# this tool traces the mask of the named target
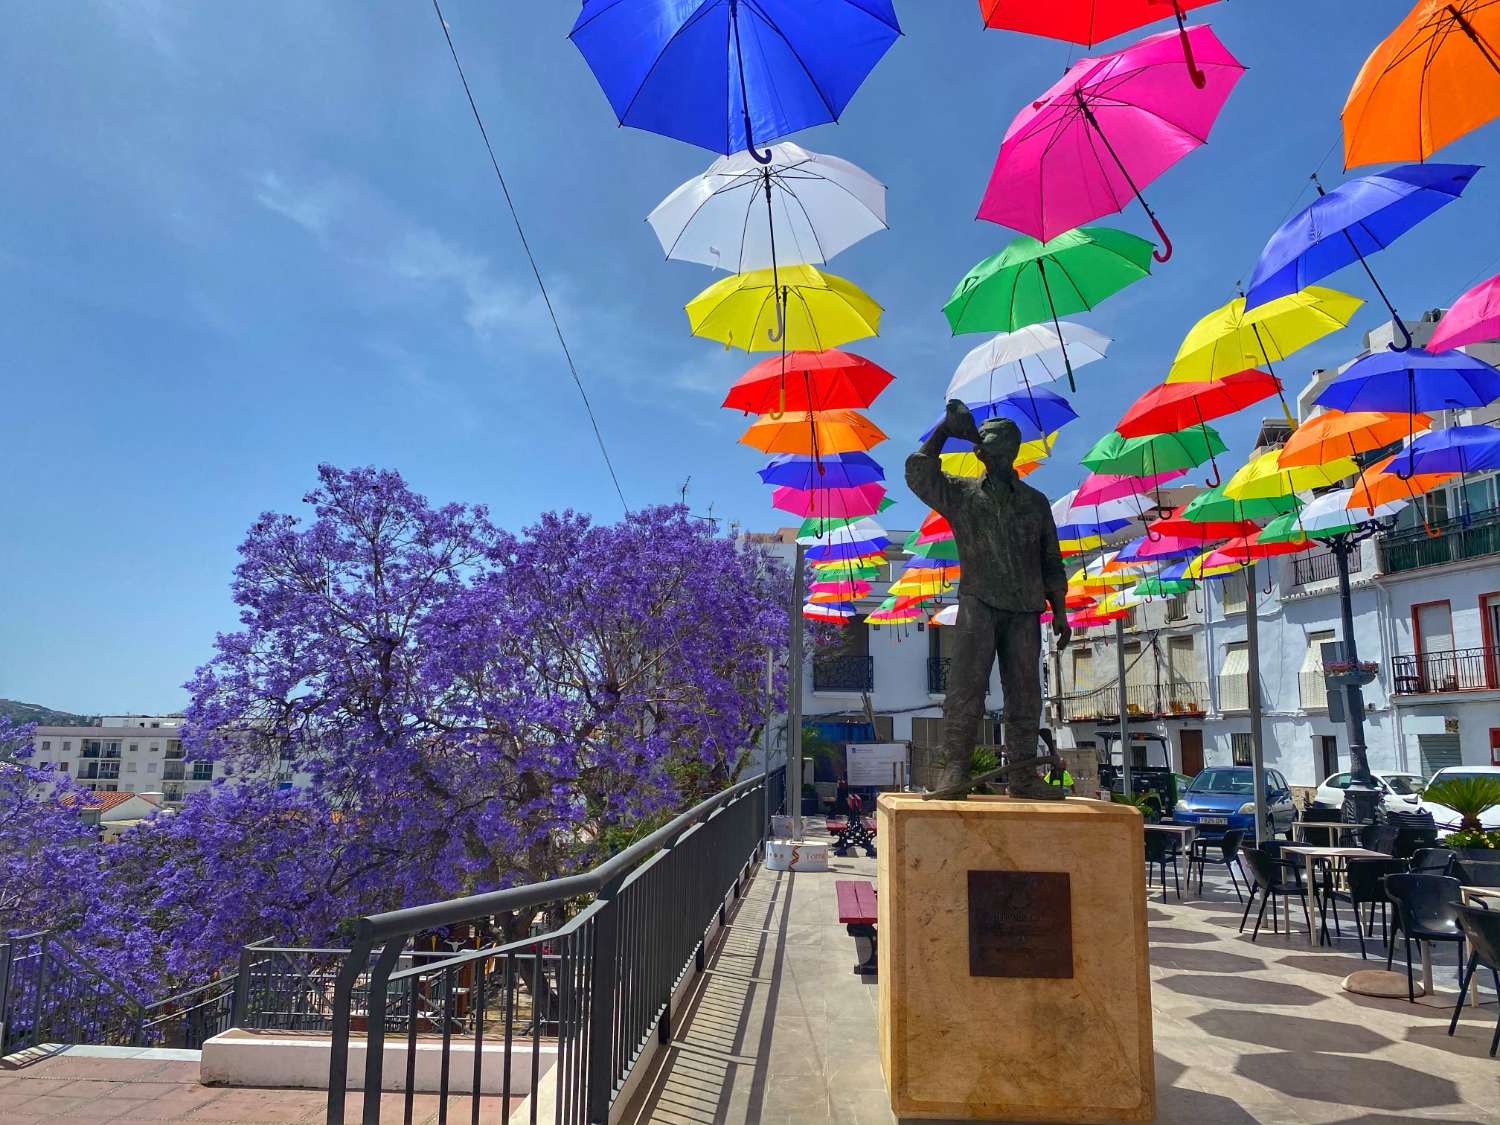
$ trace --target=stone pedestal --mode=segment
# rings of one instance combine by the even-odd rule
[[[823,842],[772,839],[766,843],[765,866],[771,871],[827,871],[829,867],[828,859],[829,849],[827,844]]]
[[[904,794],[884,794],[878,801],[879,1036],[883,1068],[893,1111],[898,1117],[1065,1122],[1151,1121],[1155,1114],[1155,1093],[1147,944],[1143,829],[1140,814],[1128,806],[1078,799],[1052,803],[979,796],[963,801],[926,801]]]

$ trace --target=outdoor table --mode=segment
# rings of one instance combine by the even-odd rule
[[[1280,847],[1280,854],[1284,857],[1299,857],[1304,860],[1306,868],[1304,895],[1309,919],[1314,916],[1316,903],[1315,863],[1322,858],[1331,861],[1360,858],[1389,860],[1391,855],[1360,847],[1331,847],[1300,844],[1291,844]],[[1317,933],[1313,927],[1309,927],[1309,945],[1317,945]]]
[[[1183,825],[1167,823],[1144,824],[1145,830],[1177,835],[1180,853],[1185,857],[1190,856],[1192,843],[1197,833],[1197,825]],[[1189,877],[1189,891],[1191,888],[1191,881]]]
[[[1349,832],[1357,832],[1364,826],[1360,824],[1337,822],[1299,821],[1291,823],[1291,833],[1296,840],[1305,842],[1305,829],[1310,828],[1320,830],[1331,830],[1342,833]]]
[[[1500,910],[1500,888],[1462,885],[1460,891],[1462,900],[1465,905],[1481,905],[1491,909]],[[1478,971],[1470,981],[1469,994],[1467,1002],[1476,1006],[1481,1003],[1478,991]],[[1430,971],[1430,956],[1424,952],[1424,982],[1428,979],[1427,975]]]

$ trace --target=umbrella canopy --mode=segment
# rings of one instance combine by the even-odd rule
[[[851,618],[857,615],[857,609],[853,606],[846,603],[834,605],[821,605],[813,603],[805,604],[802,610],[802,616],[807,619],[828,621],[842,624]]]
[[[1188,505],[1184,504],[1165,517],[1151,522],[1147,526],[1148,536],[1159,535],[1165,539],[1178,539],[1197,542],[1200,547],[1206,542],[1254,533],[1258,525],[1251,519],[1231,512],[1221,517],[1216,514],[1215,518],[1190,518],[1187,514]]]
[[[1203,547],[1203,537],[1158,536],[1154,539],[1150,536],[1142,536],[1133,540],[1119,551],[1117,559],[1127,562],[1144,563],[1185,556],[1198,553]]]
[[[815,562],[846,560],[854,564],[878,564],[884,561],[884,551],[890,541],[883,537],[860,540],[831,538],[830,541],[807,547],[806,559]]]
[[[1420,160],[1500,113],[1500,9],[1490,0],[1421,0],[1365,61],[1347,97],[1342,114],[1345,167],[1408,160]]]
[[[919,543],[908,545],[907,549],[912,555],[922,558],[937,560],[958,561],[957,545],[953,539],[923,543]]]
[[[1218,578],[1245,568],[1247,562],[1232,560],[1215,560],[1216,551],[1207,551],[1186,563],[1182,577],[1186,579],[1199,579]]]
[[[1204,566],[1208,568],[1302,552],[1311,549],[1314,544],[1305,537],[1274,538],[1266,541],[1258,534],[1238,537],[1216,548],[1205,560]]]
[[[816,583],[811,587],[806,601],[811,604],[832,604],[848,602],[853,599],[861,598],[869,594],[873,588],[869,582]]]
[[[1025,104],[1008,128],[977,216],[1045,240],[1127,206],[1133,198],[1143,203],[1140,190],[1188,152],[1204,143],[1222,106],[1244,69],[1206,25],[1195,25],[1181,37],[1172,31],[1149,36],[1122,50],[1104,56],[1080,59],[1045,94]],[[1205,81],[1198,85],[1186,67],[1185,49],[1189,49]],[[1170,257],[1171,245],[1155,216],[1145,207],[1165,245],[1159,261]]]
[[[1417,348],[1401,353],[1379,352],[1362,357],[1327,385],[1315,400],[1316,405],[1347,411],[1398,411],[1413,415],[1421,411],[1483,406],[1500,398],[1500,370],[1458,350],[1433,354]]]
[[[932,626],[954,626],[957,622],[958,603],[953,603],[942,608],[933,615],[929,622]]]
[[[1143,495],[1157,489],[1161,485],[1186,475],[1187,469],[1179,469],[1147,476],[1124,476],[1112,474],[1091,473],[1086,476],[1076,492],[1074,503],[1080,505],[1137,495]]]
[[[1327,410],[1298,426],[1278,454],[1282,467],[1312,466],[1323,464],[1336,458],[1383,447],[1402,439],[1411,430],[1424,430],[1432,421],[1426,414],[1409,415],[1395,412]]]
[[[774,270],[764,269],[733,275],[706,288],[685,306],[693,334],[748,351],[762,351],[783,349],[821,351],[857,339],[877,334],[882,307],[852,282],[803,263]]]
[[[946,518],[935,510],[930,509],[917,528],[919,535],[932,535],[945,534],[950,536],[953,534],[951,526]]]
[[[882,576],[882,567],[862,562],[857,563],[853,560],[819,564],[813,567],[813,578],[815,582],[866,581],[874,581]]]
[[[866,417],[850,409],[789,414],[778,420],[767,414],[756,419],[739,440],[766,453],[825,454],[868,450],[886,439],[886,435]]]
[[[1286,496],[1295,492],[1329,487],[1348,477],[1358,474],[1359,466],[1348,457],[1339,457],[1321,465],[1288,467],[1279,462],[1280,447],[1266,451],[1254,457],[1237,471],[1223,487],[1224,497],[1240,501]]]
[[[827,455],[818,459],[791,454],[784,454],[772,458],[758,473],[764,483],[798,489],[829,488],[844,488],[873,483],[884,479],[884,468],[865,452],[852,451],[847,453]]]
[[[1132,495],[1112,500],[1082,504],[1077,501],[1078,489],[1066,493],[1050,505],[1054,522],[1060,525],[1085,520],[1098,522],[1119,520],[1127,522],[1138,517],[1141,511],[1139,497]]]
[[[1500,273],[1469,289],[1456,300],[1439,322],[1426,345],[1427,350],[1437,352],[1479,342],[1500,338]]]
[[[678,186],[647,217],[667,257],[736,272],[772,267],[781,263],[822,263],[872,233],[886,228],[885,187],[861,168],[837,157],[812,152],[788,141],[771,147],[772,162],[764,165],[745,151],[718,158],[704,173]]]
[[[621,124],[669,136],[725,155],[749,149],[810,126],[837,120],[856,90],[901,32],[890,0],[586,0],[570,34],[603,90]]]
[[[805,520],[799,531],[797,542],[806,547],[822,546],[841,542],[852,542],[879,539],[889,542],[888,532],[876,521],[866,516],[845,519],[825,520]]]
[[[1289,494],[1239,499],[1225,495],[1229,482],[1225,482],[1217,486],[1207,489],[1185,505],[1181,511],[1181,518],[1187,521],[1221,525],[1237,521],[1253,521],[1283,514],[1301,507],[1301,499]],[[1251,534],[1248,528],[1231,534]]]
[[[753,365],[733,384],[722,403],[722,407],[757,414],[779,412],[868,407],[894,379],[888,371],[864,357],[835,349],[822,351],[795,351],[779,356],[772,356]]]
[[[884,485],[879,482],[843,488],[819,487],[805,490],[782,486],[773,489],[771,506],[798,516],[815,516],[846,517],[874,515],[880,508],[880,504],[885,495]]]
[[[1253,369],[1241,371],[1212,382],[1163,383],[1150,389],[1137,398],[1116,426],[1116,432],[1127,438],[1178,431],[1232,413],[1279,392],[1280,382],[1268,373]]]
[[[1169,372],[1167,383],[1220,379],[1238,372],[1279,362],[1306,345],[1346,326],[1364,300],[1328,287],[1310,286],[1305,289],[1271,300],[1247,312],[1243,295],[1200,318],[1181,343]]]
[[[1319,197],[1280,226],[1271,237],[1259,257],[1246,294],[1246,308],[1252,309],[1276,298],[1291,294],[1359,260],[1374,284],[1365,256],[1385,247],[1422,220],[1460,196],[1478,169],[1475,165],[1433,164],[1403,166],[1350,180],[1327,193],[1318,185]],[[1404,327],[1391,303],[1376,282],[1374,286],[1404,333]]]
[[[1372,519],[1386,518],[1397,514],[1411,502],[1409,496],[1391,500],[1376,506],[1373,512],[1364,507],[1355,512],[1355,488],[1333,490],[1314,498],[1305,505],[1300,514],[1300,524],[1305,534],[1325,536],[1333,534],[1342,527]]]
[[[1060,542],[1068,542],[1111,535],[1127,526],[1132,521],[1125,519],[1096,522],[1078,522],[1058,525],[1056,531]]]
[[[1457,476],[1457,472],[1443,472],[1402,476],[1391,468],[1395,456],[1386,458],[1367,467],[1353,486],[1346,506],[1348,510],[1363,514],[1363,518],[1373,518],[1376,509],[1396,501],[1410,501]]]
[[[1016,423],[1024,440],[1036,440],[1051,435],[1078,416],[1066,398],[1054,391],[1044,388],[1035,388],[1009,394],[992,401],[967,403],[976,424],[992,417],[1009,419]],[[946,452],[972,452],[973,443],[964,439],[950,437],[942,448]],[[944,419],[940,419],[921,434],[924,442]]]
[[[1410,478],[1411,474],[1457,473],[1464,474],[1500,468],[1500,431],[1489,425],[1468,425],[1433,431],[1416,437],[1409,445],[1394,456],[1384,471],[1388,473],[1401,473]]]
[[[979,0],[979,7],[986,26],[1066,41],[1089,46],[1150,23],[1169,18],[1176,12],[1180,25],[1183,12],[1209,4],[1213,0],[1062,0]]]
[[[1053,433],[1042,438],[1023,442],[1017,455],[1014,466],[1018,476],[1024,476],[1035,469],[1046,457],[1051,444],[1057,435]],[[974,479],[982,476],[985,470],[977,455],[971,451],[966,453],[946,452],[940,454],[942,471],[949,475]]]
[[[1181,579],[1172,580],[1159,577],[1142,579],[1132,590],[1138,595],[1166,597],[1188,593],[1194,588],[1193,580]]]
[[[1009,332],[1002,332],[968,352],[956,369],[947,389],[946,399],[989,401],[1026,388],[1062,378],[1068,369],[1062,356],[1065,348],[1070,366],[1077,367],[1104,358],[1111,339],[1087,327],[1069,321],[1061,321],[1056,324],[1030,324]]]
[[[1314,512],[1314,505],[1335,493],[1328,493],[1309,502],[1299,511],[1289,512],[1268,521],[1256,537],[1257,543],[1268,544],[1284,541],[1301,541],[1312,535],[1325,536],[1353,530],[1356,526],[1345,506],[1350,489],[1337,490],[1342,497],[1334,511]]]
[[[1065,232],[1044,243],[1025,235],[1014,239],[1002,251],[975,265],[958,284],[943,309],[954,334],[983,331],[1012,332],[1029,325],[1051,322],[1060,345],[1065,371],[1073,387],[1072,366],[1059,316],[1088,310],[1129,284],[1149,275],[1152,245],[1144,239],[1110,227],[1083,227]]]
[[[1228,448],[1214,428],[1203,425],[1177,433],[1127,438],[1114,431],[1103,436],[1081,459],[1081,463],[1097,472],[1136,475],[1146,475],[1174,469],[1195,467]]]

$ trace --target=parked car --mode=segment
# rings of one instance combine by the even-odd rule
[[[1197,825],[1201,837],[1214,838],[1237,827],[1253,837],[1254,815],[1254,775],[1251,766],[1207,767],[1196,775],[1176,803],[1173,813],[1173,822]],[[1268,768],[1265,772],[1267,813],[1271,834],[1286,833],[1297,816],[1291,790],[1284,777],[1278,770]]]
[[[1470,765],[1448,767],[1438,770],[1428,782],[1429,786],[1444,780],[1462,777],[1500,777],[1500,766]],[[1457,831],[1460,826],[1460,816],[1456,811],[1446,806],[1423,800],[1420,807],[1431,813],[1438,829],[1445,832]],[[1500,805],[1484,811],[1480,816],[1480,823],[1485,830],[1500,830]]]
[[[1427,783],[1421,775],[1394,771],[1371,771],[1382,793],[1381,805],[1385,810],[1395,812],[1414,812]],[[1341,808],[1344,802],[1344,792],[1350,784],[1351,774],[1347,771],[1330,775],[1318,786],[1313,802],[1314,807]]]

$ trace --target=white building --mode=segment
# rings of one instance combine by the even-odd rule
[[[49,767],[69,775],[83,787],[100,792],[160,793],[167,806],[179,804],[188,794],[226,775],[222,761],[185,761],[180,732],[181,716],[105,716],[99,726],[35,727],[31,765]]]

